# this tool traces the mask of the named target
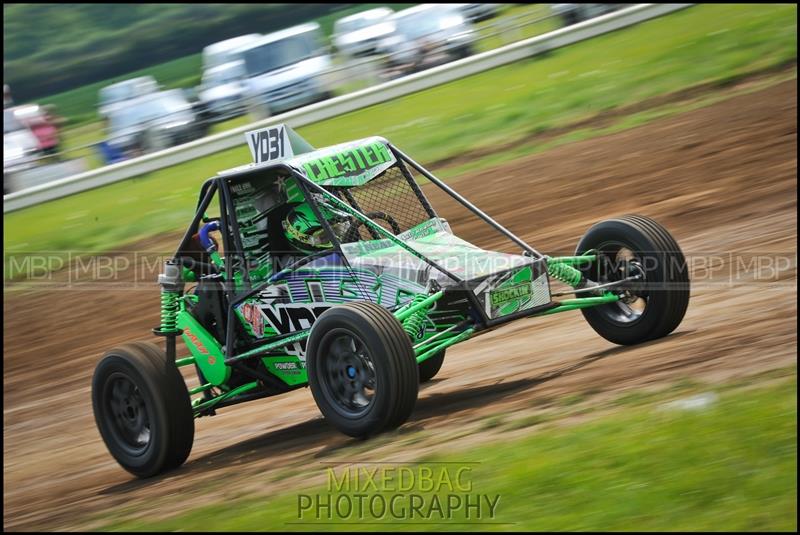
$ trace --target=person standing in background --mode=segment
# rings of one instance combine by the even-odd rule
[[[13,101],[9,85],[8,84],[4,84],[4,109],[13,105]]]

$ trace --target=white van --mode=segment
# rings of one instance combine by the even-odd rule
[[[295,108],[330,97],[331,93],[323,76],[331,68],[331,58],[326,47],[322,43],[321,27],[316,23],[307,23],[267,35],[237,50],[243,60],[248,107],[258,115],[273,114]]]
[[[204,48],[202,54],[202,67],[204,72],[224,64],[235,61],[239,59],[236,50],[261,38],[261,34],[253,33],[232,38],[209,45]]]
[[[334,24],[334,29],[332,40],[337,52],[346,57],[366,56],[377,53],[377,46],[380,41],[394,32],[394,25],[387,20],[395,13],[391,8],[381,7],[360,12],[338,19]]]
[[[99,92],[99,115],[102,117],[107,117],[115,106],[144,95],[154,93],[160,90],[159,85],[153,76],[147,75],[118,82],[102,88]]]

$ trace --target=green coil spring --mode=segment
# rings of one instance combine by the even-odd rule
[[[557,262],[555,263],[549,263],[547,268],[549,276],[573,287],[576,287],[582,281],[582,275],[580,271],[573,267],[563,263]]]
[[[421,338],[423,330],[427,317],[427,308],[422,308],[408,317],[403,322],[403,329],[409,336],[414,341]],[[410,303],[410,306],[414,306],[427,298],[428,296],[424,294],[417,294]]]
[[[178,292],[162,291],[161,296],[161,321],[160,330],[163,332],[173,332],[177,330],[177,315],[179,308],[179,303],[180,295]]]

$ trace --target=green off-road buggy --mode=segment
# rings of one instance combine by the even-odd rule
[[[634,344],[666,336],[680,324],[689,301],[688,269],[679,245],[665,229],[647,217],[627,216],[595,223],[581,239],[574,256],[549,257],[536,251],[383,138],[374,137],[316,150],[285,125],[279,125],[246,134],[255,163],[220,173],[203,184],[196,213],[173,258],[167,261],[158,280],[161,287],[161,322],[153,333],[166,339],[166,351],[146,341],[127,344],[106,352],[95,371],[92,388],[94,414],[99,431],[114,458],[131,473],[144,478],[181,465],[192,450],[195,417],[214,415],[220,408],[309,386],[320,411],[331,425],[352,437],[366,437],[402,425],[413,412],[420,382],[429,381],[441,368],[447,348],[509,321],[579,309],[599,335],[617,344]],[[420,186],[423,180],[454,209],[484,222],[491,233],[478,233],[507,242],[509,252],[487,251],[455,235],[427,199]],[[200,383],[188,390],[179,367],[194,366]],[[178,336],[188,348],[188,356],[175,358]],[[466,218],[450,216],[453,225],[463,224]],[[554,292],[550,284],[557,281],[564,289]]]

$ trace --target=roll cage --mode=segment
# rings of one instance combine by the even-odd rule
[[[178,262],[202,223],[215,219],[204,217],[215,195],[219,192],[220,204],[220,227],[224,251],[224,287],[227,310],[225,349],[234,348],[234,309],[246,299],[279,280],[282,276],[322,256],[336,253],[349,270],[353,270],[342,250],[342,241],[322,213],[321,202],[334,206],[364,224],[372,234],[388,240],[447,276],[460,288],[466,290],[466,280],[420,252],[356,208],[327,189],[311,180],[301,169],[281,162],[264,165],[258,165],[209,178],[202,186],[194,218],[172,258]],[[257,175],[290,177],[295,180],[305,201],[309,203],[333,243],[333,250],[304,256],[279,270],[266,279],[255,283],[251,278],[251,268],[244,253],[241,231],[233,201],[232,188],[242,180],[252,178]],[[408,168],[413,169],[479,218],[519,246],[526,255],[543,262],[543,255],[482,211],[388,141],[384,142],[397,160],[397,167],[425,213],[435,219],[437,214]],[[464,291],[472,306],[479,313],[474,319],[479,329],[535,313],[535,309],[528,309],[519,314],[494,319],[486,317],[471,291]]]
[[[590,307],[619,300],[619,295],[582,288],[587,280],[575,266],[595,261],[596,254],[552,258],[538,252],[382,137],[353,142],[381,142],[393,164],[370,176],[359,175],[333,185],[297,162],[352,144],[338,145],[317,151],[310,147],[302,151],[300,157],[238,167],[204,181],[193,218],[172,258],[165,263],[164,273],[159,277],[162,293],[161,324],[152,331],[166,338],[166,354],[180,366],[195,365],[202,385],[190,393],[203,392],[204,398],[193,400],[195,415],[212,414],[216,408],[289,390],[306,384],[269,363],[287,359],[287,353],[300,355],[315,318],[329,307],[355,299],[372,300],[391,311],[411,339],[418,364],[483,330],[520,318]],[[423,223],[442,221],[418,184],[415,172],[521,249],[523,255],[488,252],[460,239],[447,228],[418,238],[418,223],[412,226],[413,218],[399,216],[391,231],[373,221],[372,212],[361,205],[359,186],[378,184],[371,199],[391,200],[397,191],[380,184],[380,178],[392,171],[416,204],[416,216],[427,218]],[[344,249],[355,244],[359,251],[363,244],[399,251],[418,266],[428,266],[405,288],[396,290],[391,300],[353,291],[342,301],[344,278],[358,281],[376,265],[361,265],[355,270]],[[282,257],[269,238],[284,233],[272,215],[296,202],[307,202],[323,227],[333,247],[317,253]],[[470,273],[457,264],[454,271],[433,258],[452,244],[457,248],[465,244],[476,255],[504,255],[518,262],[508,269],[471,272],[470,278],[457,272]],[[317,275],[339,282],[339,295],[330,300],[327,289],[309,304],[284,295],[276,302],[271,295],[299,281],[306,284]],[[303,325],[292,316],[287,328],[278,328],[272,318],[270,328],[259,332],[247,318],[244,310],[268,311],[281,313],[312,314]],[[346,244],[322,212],[334,210],[369,233]],[[244,211],[235,199],[250,199],[253,193],[245,184],[254,179],[266,188],[258,193],[271,208]],[[592,295],[558,301],[552,300],[549,281],[553,278]],[[266,244],[248,245],[241,229],[266,217]],[[206,240],[207,248],[198,255],[198,245],[207,239],[209,226],[219,230],[223,249],[222,255]],[[181,334],[193,356],[176,359],[176,340]],[[215,198],[219,200],[219,217],[206,216]],[[423,238],[443,238],[425,253]],[[322,258],[336,260],[334,268],[315,262]],[[373,279],[381,290],[386,272]],[[184,296],[185,282],[199,283]],[[220,395],[209,393],[217,385],[226,385]],[[206,319],[213,308],[213,322]],[[417,284],[427,276],[427,284]]]

